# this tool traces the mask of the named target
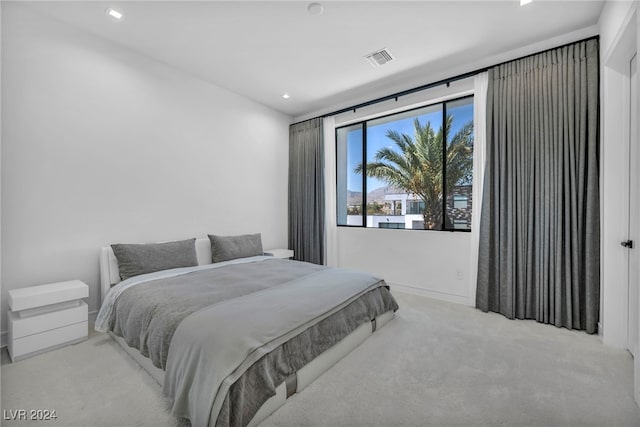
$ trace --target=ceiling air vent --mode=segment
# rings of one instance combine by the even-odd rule
[[[373,67],[377,67],[385,64],[395,59],[394,58],[388,49],[385,48],[367,55],[364,57]]]

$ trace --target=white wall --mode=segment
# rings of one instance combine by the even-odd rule
[[[636,49],[637,29],[635,12],[637,5],[631,2],[607,2],[600,17],[601,91],[602,95],[601,112],[602,129],[601,134],[601,232],[601,330],[605,344],[625,349],[627,342],[627,306],[628,299],[627,276],[627,249],[621,247],[620,242],[627,239],[629,218],[627,208],[629,189],[628,173],[629,161],[628,111],[624,113],[628,98],[629,89],[628,85],[629,61]]]
[[[606,1],[602,11],[598,22],[600,39],[600,47],[601,57],[604,58],[609,54],[614,44],[620,35],[620,31],[625,20],[629,18],[629,14],[633,8],[637,7],[637,0],[635,0],[636,6],[633,0],[623,0],[621,1]]]
[[[2,7],[2,211],[2,298],[9,289],[63,280],[81,279],[90,285],[90,312],[99,307],[98,253],[100,247],[117,242],[148,242],[220,234],[262,232],[264,247],[286,247],[288,143],[289,117],[97,37],[31,12],[26,6],[3,2]],[[7,304],[3,302],[1,318],[6,319]]]
[[[469,304],[470,249],[471,234],[458,232],[396,230],[340,227],[337,234],[338,266],[363,271],[385,279],[392,287],[407,292],[465,304]],[[462,274],[461,279],[457,278],[458,271]]]

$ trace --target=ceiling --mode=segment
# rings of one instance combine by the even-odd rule
[[[334,107],[348,106],[351,102],[366,100],[420,84],[429,83],[434,75],[449,77],[451,72],[479,63],[503,53],[595,25],[603,5],[602,1],[535,1],[521,8],[518,0],[505,1],[413,1],[405,2],[321,1],[325,13],[313,16],[307,11],[308,1],[239,1],[227,2],[215,1],[57,2],[30,2],[26,4],[69,24],[81,28],[292,116],[296,117]],[[362,56],[382,48],[388,48],[395,57],[394,61],[374,69]],[[104,13],[109,5],[125,14],[121,21],[116,21]],[[282,93],[290,93],[290,100],[282,99]]]

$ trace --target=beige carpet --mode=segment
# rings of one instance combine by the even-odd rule
[[[526,321],[510,321],[496,314],[485,314],[468,307],[397,293],[400,310],[394,319],[305,390],[291,398],[288,403],[263,423],[263,427],[291,426],[640,426],[640,415],[632,395],[633,360],[627,352],[604,347],[598,337]],[[168,413],[168,403],[161,395],[160,386],[107,336],[99,334],[82,343],[11,364],[4,357],[1,369],[2,409],[56,409],[57,421],[32,423],[3,421],[2,426],[52,425],[69,426],[174,426],[178,424]]]

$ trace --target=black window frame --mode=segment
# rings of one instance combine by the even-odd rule
[[[419,231],[472,232],[471,226],[467,229],[455,228],[447,228],[445,219],[447,214],[447,200],[448,196],[445,192],[446,186],[446,174],[447,168],[446,161],[448,137],[446,127],[443,125],[446,123],[447,103],[450,103],[466,99],[473,99],[475,94],[471,94],[447,99],[441,101],[423,105],[392,113],[379,115],[365,120],[352,122],[335,128],[334,132],[335,140],[335,146],[336,162],[338,158],[338,132],[340,129],[362,125],[362,154],[363,158],[362,189],[362,225],[338,224],[338,214],[336,211],[336,222],[338,227],[381,229],[387,229]],[[367,122],[422,109],[438,105],[441,105],[443,129],[443,184],[442,223],[440,229],[417,229],[374,227],[367,227],[367,176],[366,172],[367,156]],[[336,164],[336,195],[339,194],[338,183],[338,169]],[[472,203],[472,213],[474,208],[474,203]],[[475,137],[474,139],[474,151],[475,149]]]

